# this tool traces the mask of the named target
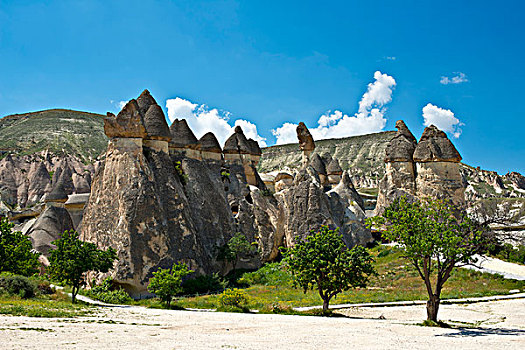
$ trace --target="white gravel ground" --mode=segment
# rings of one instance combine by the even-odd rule
[[[461,305],[443,305],[439,315],[441,320],[469,323],[468,327],[457,329],[429,328],[417,326],[425,317],[425,307],[421,306],[359,308],[339,310],[350,317],[329,318],[298,316],[243,314],[157,310],[140,308],[102,308],[98,317],[67,319],[55,319],[0,316],[0,349],[236,349],[445,349],[525,349],[525,299],[518,299]]]

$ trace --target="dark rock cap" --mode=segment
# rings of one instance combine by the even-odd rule
[[[45,197],[45,202],[63,202],[67,201],[68,197],[63,184],[62,182],[58,182],[49,194]]]
[[[170,143],[173,147],[182,148],[195,148],[198,144],[198,140],[192,131],[189,127],[185,119],[179,120],[180,119],[175,119],[169,128],[171,133],[172,139]]]
[[[425,129],[415,150],[413,156],[414,161],[419,162],[445,161],[452,162],[459,162],[462,158],[455,147],[443,131],[439,130],[436,126],[431,125]]]
[[[327,174],[326,169],[326,167],[321,157],[317,153],[313,155],[310,162],[310,166],[311,166],[315,169],[317,173],[325,175]]]
[[[396,134],[386,147],[386,151],[385,162],[394,162],[398,161],[405,162],[412,162],[414,153],[417,143],[416,139],[410,131],[402,120],[398,120],[395,125],[398,130]]]
[[[328,175],[341,175],[343,172],[342,167],[341,169],[339,162],[334,157],[326,167],[326,171]]]
[[[172,138],[163,112],[161,106],[154,104],[150,105],[144,117],[144,122],[148,138],[168,141]]]
[[[131,99],[118,114],[117,116],[108,112],[106,117],[104,119],[104,130],[106,135],[110,138],[116,137],[129,138],[144,138],[147,136],[143,116],[138,105],[136,100]]]
[[[136,100],[142,114],[145,115],[149,108],[153,105],[157,105],[157,104],[156,100],[155,100],[147,89],[146,88]]]
[[[300,149],[304,151],[313,151],[315,148],[315,144],[312,136],[305,124],[301,121],[296,128],[297,136],[299,143]]]
[[[234,134],[231,135],[226,141],[223,148],[223,153],[234,154],[251,154],[252,152],[251,148],[246,137],[243,132],[241,126],[236,126],[234,130]]]
[[[222,151],[219,143],[217,139],[213,133],[212,132],[208,132],[199,139],[199,145],[198,149],[202,151],[221,153]]]
[[[262,151],[257,141],[254,140],[250,138],[250,139],[247,140],[248,144],[250,147],[250,154],[259,156],[262,155]]]

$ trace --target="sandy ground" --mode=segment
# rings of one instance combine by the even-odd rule
[[[458,305],[442,305],[439,318],[446,321],[465,322],[465,327],[457,329],[432,328],[417,326],[425,317],[425,306],[358,308],[339,310],[349,317],[328,318],[299,316],[218,313],[212,312],[169,311],[139,308],[102,308],[98,317],[66,319],[55,319],[0,316],[0,349],[11,349],[201,349],[382,349],[525,349],[525,299],[510,300]]]

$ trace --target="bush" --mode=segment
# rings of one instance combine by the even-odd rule
[[[113,286],[113,282],[111,278],[106,278],[102,283],[102,284],[95,287],[88,291],[87,291],[86,295],[102,302],[112,304],[124,304],[131,303],[132,299],[125,290],[120,287],[116,290]]]
[[[39,276],[38,277],[34,276],[29,278],[31,282],[35,285],[38,293],[44,295],[50,295],[54,293],[55,293],[55,288],[51,287],[51,283],[47,280]]]
[[[221,279],[217,273],[212,275],[200,275],[195,278],[186,280],[182,285],[183,290],[183,294],[204,294],[222,290],[227,286],[227,282]]]
[[[235,288],[233,289],[228,289],[223,292],[219,297],[219,302],[222,307],[229,308],[237,308],[242,310],[247,311],[248,298],[246,293],[239,289]]]
[[[24,299],[31,298],[35,296],[36,289],[34,284],[27,277],[19,275],[6,274],[2,274],[0,277],[0,288],[4,290],[8,293],[12,295],[17,295]]]
[[[244,273],[238,282],[242,284],[253,285],[278,286],[285,285],[291,285],[292,277],[290,273],[286,270],[280,262],[273,263],[269,263],[265,265],[258,270],[254,272]]]

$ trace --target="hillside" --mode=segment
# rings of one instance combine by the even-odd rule
[[[384,173],[384,164],[385,150],[388,143],[395,134],[395,130],[377,133],[350,137],[337,139],[330,139],[315,141],[316,148],[314,152],[319,154],[330,153],[332,157],[337,158],[343,170],[349,170],[354,175],[354,179],[364,177],[371,183],[359,187],[377,187],[377,181],[383,177]],[[287,168],[293,169],[297,168],[301,165],[302,153],[297,143],[293,144],[282,145],[267,147],[262,150],[262,156],[258,168],[259,173],[265,173]]]
[[[63,109],[52,109],[37,112],[11,115],[0,119],[0,155],[12,154],[20,156],[34,154],[48,149],[52,154],[66,154],[78,157],[85,162],[91,162],[105,150],[107,143],[107,139],[103,131],[103,115]]]

